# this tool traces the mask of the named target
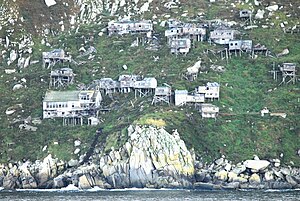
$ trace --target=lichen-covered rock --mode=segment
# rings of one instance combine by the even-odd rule
[[[190,178],[194,176],[194,160],[191,154],[187,149],[184,142],[180,139],[179,135],[176,131],[171,134],[164,130],[151,127],[130,126],[128,129],[128,133],[129,139],[119,151],[112,150],[107,156],[102,157],[100,160],[100,167],[104,175],[112,186],[117,187],[125,186],[142,187],[154,185],[159,186],[166,186],[169,184],[172,186],[183,186],[188,185],[183,178]],[[165,184],[165,179],[169,180],[175,180],[172,182],[168,182]],[[161,177],[166,178],[164,179],[158,179]]]

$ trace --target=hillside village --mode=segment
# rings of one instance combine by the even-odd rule
[[[299,3],[291,0],[284,3],[275,1],[206,1],[174,1],[170,2],[140,1],[124,4],[120,1],[107,3],[96,1],[58,1],[54,4],[47,4],[43,1],[34,6],[27,7],[31,2],[5,2],[1,7],[1,66],[1,120],[0,145],[6,149],[0,154],[1,162],[20,160],[26,155],[33,160],[45,156],[50,153],[59,158],[79,160],[88,149],[98,128],[103,127],[103,132],[96,147],[99,152],[109,152],[111,147],[118,148],[127,139],[126,128],[130,125],[150,125],[164,128],[168,131],[178,130],[188,147],[195,149],[196,156],[205,160],[211,160],[222,155],[228,155],[230,160],[243,160],[257,154],[267,158],[279,158],[286,163],[300,164],[299,154],[299,62]],[[34,9],[37,14],[32,17],[26,8]],[[76,140],[82,141],[80,148],[73,146]]]
[[[161,86],[157,86],[158,81],[153,77],[143,77],[143,75],[120,75],[116,82],[111,78],[102,78],[93,81],[91,85],[78,91],[70,91],[62,92],[48,91],[43,101],[43,118],[63,118],[64,125],[81,125],[85,122],[90,125],[97,125],[101,122],[98,119],[101,108],[102,95],[112,95],[116,93],[128,93],[134,90],[135,98],[153,95],[152,104],[165,103],[169,105],[182,106],[189,103],[193,103],[203,118],[216,118],[219,113],[219,107],[206,102],[209,100],[219,100],[220,96],[220,84],[208,82],[205,86],[197,86],[194,91],[190,93],[185,89],[172,91],[172,87],[166,83]],[[174,19],[169,19],[167,22],[169,29],[165,30],[165,35],[171,54],[188,54],[194,43],[206,41],[217,44],[224,48],[220,52],[225,54],[226,60],[235,55],[248,54],[251,58],[258,53],[269,56],[269,50],[263,45],[253,45],[252,39],[238,40],[237,35],[240,31],[225,27],[222,23],[218,25],[206,24],[198,24],[184,23]],[[136,21],[126,20],[116,22],[112,21],[108,23],[107,30],[107,36],[117,35],[122,36],[128,34],[133,35],[137,37],[137,47],[140,42],[158,40],[152,37],[155,31],[151,20]],[[61,68],[50,72],[50,88],[63,88],[74,83],[74,74],[71,68]],[[64,50],[60,49],[56,49],[49,52],[43,52],[43,67],[54,69],[55,65],[58,61],[64,65],[71,62],[71,56],[66,56]],[[271,71],[275,80],[280,72],[282,79],[279,85],[291,83],[295,84],[297,80],[296,69],[296,64],[292,63],[283,63],[279,69]],[[201,59],[191,67],[187,68],[185,76],[188,80],[192,81],[197,78],[201,64]],[[251,20],[252,16],[251,11],[247,10],[241,10],[239,14],[241,19]],[[260,114],[265,115],[269,111],[264,107]],[[127,66],[122,66],[126,70]],[[271,113],[271,115],[276,115],[276,113]],[[285,114],[277,114],[281,116]]]

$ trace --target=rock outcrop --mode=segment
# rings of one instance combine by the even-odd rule
[[[124,146],[117,151],[113,150],[106,156],[103,156],[100,161],[100,168],[103,172],[103,175],[114,188],[127,187],[156,187],[179,186],[189,186],[191,185],[190,181],[194,174],[194,160],[191,154],[187,149],[184,142],[180,138],[176,130],[171,135],[163,129],[158,129],[153,127],[145,128],[137,126],[130,126],[128,129],[128,133],[129,139]]]

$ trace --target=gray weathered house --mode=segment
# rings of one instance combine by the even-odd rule
[[[49,52],[44,52],[42,53],[43,65],[45,68],[49,68],[51,66],[55,65],[55,63],[59,62],[70,61],[71,59],[71,57],[66,55],[64,50],[62,49],[55,49]]]
[[[238,31],[232,29],[226,28],[221,27],[211,32],[210,33],[210,40],[217,44],[223,44],[221,45],[228,44],[229,44],[230,41],[235,39],[235,38],[238,33]]]
[[[152,77],[148,77],[150,78],[145,78],[142,80],[138,80],[134,83],[133,87],[135,91],[135,98],[138,94],[141,97],[143,97],[154,92],[157,86],[157,82],[156,78]]]
[[[145,33],[152,32],[153,30],[153,24],[151,20],[132,21],[127,20],[124,20],[120,21],[116,21],[118,22],[113,21],[109,22],[107,27],[108,33],[109,36],[114,35],[135,34],[133,33]]]
[[[204,94],[189,94],[187,90],[175,90],[175,106],[180,106],[184,105],[188,103],[201,103],[205,102],[205,99]]]
[[[186,54],[190,51],[191,45],[191,41],[189,38],[185,38],[175,39],[177,38],[173,39],[170,42],[171,53],[177,54],[180,53]]]
[[[89,88],[100,90],[102,92],[107,95],[107,94],[111,94],[116,92],[119,91],[120,87],[120,82],[114,80],[110,78],[102,78],[99,80],[94,80],[92,85]]]
[[[73,72],[74,71],[70,68],[60,68],[62,69],[53,70],[51,71],[50,76],[50,87],[56,88],[68,86],[68,85],[73,84],[75,75]]]
[[[126,93],[130,92],[133,87],[134,89],[135,82],[137,81],[141,81],[142,79],[143,78],[139,75],[120,75],[118,80],[120,84],[120,92]]]
[[[252,48],[252,40],[233,40],[229,41],[229,51],[239,51],[250,52],[251,54]]]
[[[171,40],[175,38],[184,38],[182,37],[188,38],[192,40],[198,41],[202,41],[205,39],[206,33],[206,28],[201,25],[192,24],[188,23],[185,23],[169,29],[165,31],[165,36],[169,39],[167,40]]]
[[[158,103],[165,103],[170,104],[171,98],[171,87],[169,85],[165,84],[165,86],[158,87],[155,89],[155,93],[153,99],[152,104],[156,104],[155,105]]]
[[[286,83],[287,84],[291,82],[294,84],[296,83],[296,64],[294,63],[283,63],[280,67],[280,71],[282,74],[282,82],[280,84]]]

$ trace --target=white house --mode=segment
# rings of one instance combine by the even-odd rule
[[[235,50],[239,50],[249,52],[253,51],[252,50],[252,40],[233,40],[229,41],[229,49],[230,51]]]
[[[205,85],[207,86],[200,86],[195,89],[195,92],[199,94],[204,94],[205,99],[219,99],[220,87],[221,86],[217,83],[215,82],[211,83],[209,82]]]
[[[43,101],[43,118],[69,117],[88,116],[93,116],[95,112],[100,106],[102,99],[101,95],[99,91],[87,90],[89,91],[47,91],[45,97]]]
[[[216,118],[218,116],[219,112],[219,107],[216,106],[211,104],[201,104],[199,110],[199,111],[201,114],[202,118]]]
[[[236,34],[238,33],[237,31],[232,29],[227,29],[223,28],[221,29],[217,29],[211,32],[210,34],[210,38],[214,43],[221,44],[229,44],[230,41],[235,39]]]
[[[203,94],[195,94],[189,95],[187,90],[175,90],[175,106],[181,106],[186,104],[187,103],[202,103],[206,100],[205,99]]]

